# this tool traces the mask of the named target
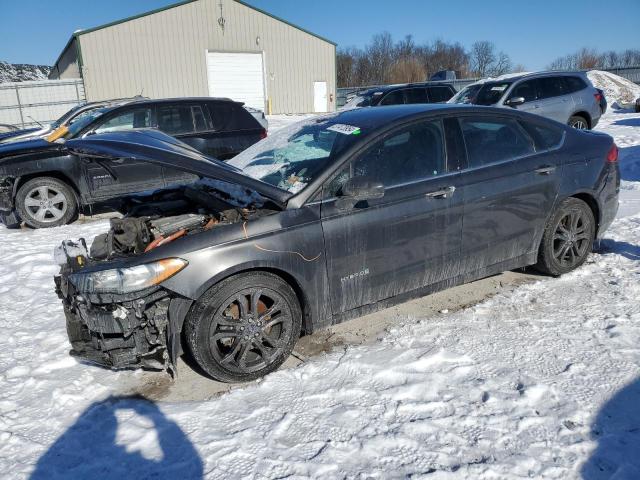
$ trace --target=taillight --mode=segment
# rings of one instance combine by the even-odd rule
[[[594,96],[597,102],[600,102],[602,99],[602,94],[598,92],[594,93]]]
[[[613,143],[609,151],[606,158],[608,163],[616,163],[618,160],[618,149],[615,143]]]
[[[261,131],[260,138],[263,139],[267,138],[268,134],[267,136],[267,131],[268,130],[264,129]]]

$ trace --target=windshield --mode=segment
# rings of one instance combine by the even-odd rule
[[[111,110],[111,107],[103,107],[94,109],[84,112],[76,118],[67,126],[68,130],[68,133],[64,135],[64,139],[70,139],[75,137],[82,130],[96,119],[105,113]]]
[[[75,106],[64,114],[59,118],[51,124],[52,129],[55,129],[67,122],[79,109],[83,108],[86,104],[80,104]]]
[[[468,103],[477,105],[488,106],[496,104],[502,97],[506,91],[510,86],[512,82],[504,82],[490,82],[469,86],[460,92],[452,99],[451,103]]]
[[[371,93],[365,92],[357,94],[348,101],[343,107],[345,109],[353,108],[371,106],[371,100],[373,96]]]
[[[303,121],[282,129],[266,139],[254,145],[227,162],[227,163],[240,169],[249,176],[293,193],[297,193],[313,180],[326,168],[330,165],[337,156],[356,141],[361,133],[360,128],[350,125],[339,124],[335,121],[337,115],[332,114]]]
[[[450,99],[447,103],[464,104],[470,104],[474,103],[475,97],[482,86],[481,84],[474,84],[466,87],[460,91]]]

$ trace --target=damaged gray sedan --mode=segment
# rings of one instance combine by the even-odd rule
[[[537,116],[500,109],[443,105],[417,105],[354,110],[317,117],[281,130],[226,163],[214,161],[160,132],[120,132],[67,141],[65,148],[80,156],[132,159],[192,174],[194,181],[128,198],[125,218],[111,220],[111,228],[87,245],[84,240],[64,242],[55,252],[62,269],[55,279],[57,292],[63,302],[73,356],[107,367],[174,370],[183,345],[206,373],[217,380],[232,382],[253,380],[278,368],[287,359],[300,335],[412,298],[507,270],[530,265],[556,276],[578,268],[615,217],[618,201],[619,177],[616,146],[610,136],[575,130]]]

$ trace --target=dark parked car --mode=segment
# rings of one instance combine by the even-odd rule
[[[73,220],[81,208],[88,208],[94,204],[108,202],[128,194],[162,187],[192,179],[189,175],[179,171],[152,165],[129,158],[96,159],[86,160],[69,152],[62,142],[103,133],[136,129],[156,128],[190,145],[199,151],[222,160],[229,159],[266,136],[266,131],[254,117],[239,103],[224,99],[204,98],[159,100],[138,100],[116,105],[110,104],[86,111],[77,121],[62,126],[45,137],[0,145],[0,219],[9,226],[15,226],[22,220],[32,227],[39,228],[63,225]]]
[[[343,109],[347,109],[360,107],[410,104],[443,103],[449,100],[455,95],[456,91],[451,85],[447,84],[425,82],[427,83],[400,84],[377,87],[358,93],[346,103]]]
[[[198,365],[213,378],[224,381],[247,381],[273,371],[288,357],[299,336],[394,303],[511,269],[532,265],[553,276],[572,271],[585,261],[595,238],[601,238],[617,212],[619,183],[616,145],[606,134],[578,131],[541,117],[509,110],[477,107],[416,105],[353,110],[315,118],[279,131],[226,163],[212,162],[170,139],[136,133],[98,135],[68,142],[65,147],[78,154],[117,158],[130,157],[153,166],[181,168],[203,177],[192,184],[159,191],[135,200],[129,216],[112,221],[111,230],[95,238],[89,251],[84,241],[67,241],[55,252],[62,269],[55,283],[65,311],[73,355],[112,368],[138,367],[174,370],[183,339]]]
[[[635,112],[640,113],[640,98],[637,98],[635,102]]]

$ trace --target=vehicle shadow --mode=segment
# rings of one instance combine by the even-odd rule
[[[110,397],[88,407],[65,433],[61,435],[39,460],[31,477],[32,480],[57,479],[82,479],[121,480],[125,478],[182,479],[203,479],[203,463],[194,447],[178,425],[165,417],[155,403],[140,397]],[[128,416],[128,420],[119,422],[118,416]],[[132,412],[137,418],[131,419]]]
[[[605,238],[599,244],[596,252],[603,254],[613,253],[624,256],[626,258],[632,260],[640,260],[640,246],[631,244],[627,242],[622,242],[611,239]]]
[[[581,472],[583,480],[603,480],[607,479],[632,480],[640,478],[640,380],[635,380],[619,392],[603,406],[591,427],[591,437],[598,442],[598,447],[582,467]]]
[[[635,127],[640,126],[640,118],[627,118],[625,119],[617,120],[613,122],[613,125],[620,126],[631,126]]]
[[[633,181],[640,181],[640,145],[634,145],[636,146],[621,147],[619,151],[619,163],[622,180]]]

